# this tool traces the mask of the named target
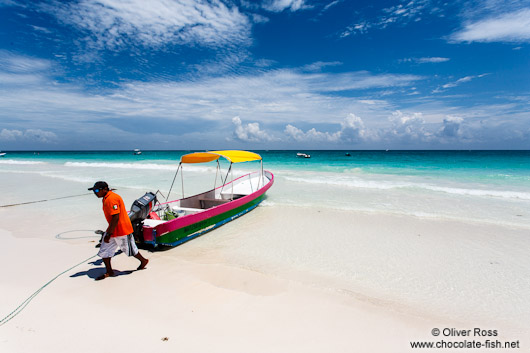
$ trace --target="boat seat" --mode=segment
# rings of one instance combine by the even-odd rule
[[[193,208],[182,207],[176,206],[172,206],[171,209],[175,211],[184,211],[187,213],[196,213],[204,211],[203,209]]]
[[[221,193],[221,198],[225,200],[232,200],[232,196],[233,196],[233,200],[238,199],[242,197],[247,196],[247,194],[240,194],[224,193],[225,192]]]
[[[148,219],[143,220],[143,226],[153,227],[153,228],[160,224],[167,222],[163,220]]]
[[[231,201],[229,200],[221,199],[205,198],[201,198],[199,199],[201,206],[201,208],[206,209],[220,205]]]

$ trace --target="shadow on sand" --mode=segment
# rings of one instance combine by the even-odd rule
[[[88,276],[90,278],[95,279],[104,274],[106,271],[105,267],[100,267],[96,268],[93,268],[86,271],[82,271],[74,274],[70,276],[72,278],[84,276]],[[128,275],[136,271],[134,270],[121,271],[114,269],[115,277],[119,276]],[[88,263],[94,266],[103,266],[103,259],[99,259]],[[115,254],[115,256],[120,254],[123,252],[119,249]]]
[[[69,276],[72,278],[83,276],[87,276],[95,280],[98,277],[104,274],[106,271],[105,267],[99,267],[97,268],[89,269],[89,270],[76,273]],[[128,275],[136,271],[132,270],[122,271],[114,269],[115,277],[126,275]]]

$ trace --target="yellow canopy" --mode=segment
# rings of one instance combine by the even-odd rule
[[[219,157],[224,157],[232,163],[237,163],[251,161],[262,160],[261,156],[255,153],[246,151],[236,150],[224,150],[222,151],[218,151],[198,152],[185,155],[181,157],[181,163],[203,163],[213,161],[219,159]]]

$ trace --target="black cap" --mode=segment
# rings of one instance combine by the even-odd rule
[[[108,184],[104,181],[97,181],[92,188],[88,188],[88,190],[101,189],[108,189]]]

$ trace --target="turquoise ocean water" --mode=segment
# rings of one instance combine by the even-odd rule
[[[263,156],[264,168],[276,174],[276,182],[264,205],[284,205],[296,207],[319,207],[368,212],[386,212],[432,218],[442,218],[530,227],[528,212],[530,205],[530,151],[299,151],[310,154],[312,158],[301,158],[296,156],[297,151],[255,151]],[[112,185],[144,191],[151,190],[165,192],[169,190],[180,157],[191,151],[145,151],[140,155],[135,155],[130,151],[91,151],[51,152],[42,151],[38,152],[10,152],[0,160],[0,172],[13,172],[36,173],[53,178],[79,182],[81,188],[98,180],[106,180]],[[187,181],[185,195],[205,190],[213,186],[216,169],[215,162],[210,164],[185,166],[184,171]],[[233,170],[236,176],[259,168],[259,163],[250,162],[237,165]],[[221,163],[226,173],[227,163]],[[183,191],[175,189],[179,195]]]
[[[312,158],[296,158],[296,151],[266,151],[254,150],[261,155],[270,169],[348,173],[355,169],[366,173],[404,175],[418,175],[463,178],[469,180],[500,181],[530,183],[530,151],[327,151],[301,151],[311,155]],[[23,152],[11,151],[1,160],[4,165],[13,162],[38,162],[58,164],[70,162],[102,163],[106,162],[117,163],[134,163],[139,164],[160,163],[164,165],[170,165],[177,164],[181,156],[193,151],[145,151],[140,155],[135,155],[130,151],[55,151]]]
[[[301,158],[296,156],[297,151],[256,151],[263,156],[264,168],[276,174],[276,182],[264,205],[286,205],[296,207],[320,207],[369,212],[386,212],[426,217],[455,219],[530,227],[528,212],[530,205],[530,151],[298,151],[310,154],[312,158]],[[181,156],[191,151],[145,151],[140,155],[135,155],[130,151],[81,151],[55,152],[41,151],[37,152],[8,152],[6,156],[0,159],[0,172],[38,173],[52,178],[68,180],[80,183],[80,189],[96,180],[106,180],[112,185],[141,190],[168,191]],[[215,177],[216,167],[215,162],[205,165],[184,166],[184,174],[188,180],[186,195],[210,188]],[[234,169],[234,175],[240,175],[248,171],[259,169],[259,163],[250,162],[237,165]],[[223,169],[226,173],[227,163],[222,163]]]

